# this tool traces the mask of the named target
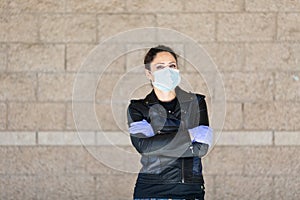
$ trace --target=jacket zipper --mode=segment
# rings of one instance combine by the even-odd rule
[[[184,183],[185,183],[184,170],[184,158],[182,158],[182,167],[181,165],[182,169],[181,168],[182,177],[181,182]],[[190,149],[192,152],[192,154],[194,154],[193,147],[191,143]]]
[[[182,177],[181,182],[184,183],[185,182],[184,171],[184,160],[182,157],[182,168],[181,173],[182,171]]]

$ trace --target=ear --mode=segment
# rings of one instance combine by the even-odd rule
[[[153,80],[153,78],[152,74],[149,70],[145,69],[145,73],[146,77],[150,80]]]

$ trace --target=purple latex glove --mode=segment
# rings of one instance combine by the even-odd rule
[[[141,133],[146,136],[149,137],[151,137],[155,135],[151,125],[144,119],[141,121],[139,121],[130,123],[130,125],[129,130],[130,134],[136,134]]]
[[[191,138],[192,142],[196,142],[208,144],[210,146],[211,146],[213,138],[213,129],[208,126],[201,125],[187,130],[189,131]]]

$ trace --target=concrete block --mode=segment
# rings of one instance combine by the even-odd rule
[[[60,103],[54,104],[56,103],[8,103],[8,130],[65,130],[65,105]]]
[[[102,131],[96,133],[97,141],[97,145],[102,146],[113,146],[117,145],[124,146],[130,146],[132,145],[130,140],[130,136],[128,131],[124,132],[114,132]]]
[[[36,143],[36,136],[35,132],[0,132],[0,145],[35,145]]]
[[[95,104],[91,103],[78,103],[74,104],[73,108],[68,104],[67,119],[67,129],[70,130],[76,130],[103,131],[112,131],[127,130],[127,106],[122,103],[115,103],[99,103]],[[76,122],[76,127],[75,125]]]
[[[241,130],[243,125],[243,121],[242,106],[240,103],[228,103],[230,102],[226,103],[226,114],[225,119],[224,130]]]
[[[216,198],[214,196],[214,187],[215,189],[214,181],[215,177],[214,176],[206,175],[204,174],[205,190],[205,199],[212,199]]]
[[[21,176],[9,175],[11,176],[6,176],[4,182],[5,182],[4,187],[4,198],[2,199],[35,199],[37,198],[37,194],[35,188],[36,188],[35,177],[33,176]]]
[[[255,11],[264,12],[296,12],[300,10],[300,5],[299,1],[289,0],[267,0],[263,1],[257,0],[246,0],[245,3],[245,7],[246,11],[250,11],[257,12]]]
[[[64,1],[56,0],[46,0],[42,1],[34,0],[30,0],[25,2],[21,0],[17,0],[11,1],[8,0],[7,11],[16,13],[23,12],[64,12]]]
[[[300,101],[300,74],[299,72],[295,72],[285,73],[284,72],[280,73],[279,72],[275,74],[275,99],[279,101]]]
[[[95,76],[100,77],[101,73],[116,74],[121,74],[125,72],[126,57],[126,53],[125,44],[121,43],[125,41],[121,41],[120,43],[114,43],[111,41],[107,41],[107,43],[101,43],[97,46],[93,45],[89,45],[79,44],[69,45],[69,53],[67,49],[67,53],[68,57],[66,62],[70,62],[75,65],[68,70],[80,72],[85,73],[94,73]],[[75,60],[74,57],[78,57]]]
[[[34,100],[36,99],[35,94],[37,81],[36,80],[36,76],[35,74],[15,73],[2,73],[4,74],[0,74],[0,100],[5,101],[5,100],[14,101],[27,101]]]
[[[100,103],[95,105],[97,118],[99,122],[101,129],[101,130],[108,131],[112,131],[127,130],[127,107],[125,104],[119,103],[113,103],[113,102],[110,104],[102,104]]]
[[[110,175],[110,179],[107,179],[107,175],[103,175],[99,176],[96,177],[96,194],[97,200],[101,200],[117,198],[128,199],[132,199],[133,194],[133,190],[135,183],[136,178],[136,174],[125,174],[125,173],[121,175]]]
[[[296,155],[299,151],[299,148],[295,147],[253,147],[247,149],[247,152],[243,155],[249,159],[244,161],[244,172],[245,176],[251,176],[251,177],[255,176],[259,177],[264,176],[285,176],[298,175],[300,166],[299,159]]]
[[[96,143],[95,133],[93,132],[85,132],[79,131],[81,132],[39,132],[38,135],[38,144],[41,145],[74,145],[78,146],[85,145],[95,145]]]
[[[96,110],[93,103],[75,103],[73,104],[67,104],[67,115],[66,119],[67,123],[67,130],[99,130],[100,128],[97,120],[97,116],[94,114]],[[101,123],[102,125],[102,122],[98,122]]]
[[[148,49],[139,49],[127,53],[126,58],[126,71],[130,73],[136,73],[145,74],[144,59],[145,54],[146,56],[147,50]],[[133,44],[131,47],[127,47],[133,49],[134,49]]]
[[[274,182],[274,186],[275,190],[274,199],[295,199],[295,200],[299,198],[300,193],[298,188],[300,187],[300,182],[298,178],[299,177],[293,177],[282,176],[278,177],[275,177]]]
[[[6,176],[0,176],[0,198],[3,199],[4,199],[6,195],[5,194],[6,190],[5,192],[6,188],[4,187],[6,183]]]
[[[133,173],[137,173],[141,170],[140,155],[132,146],[113,145],[107,146],[103,146],[95,148],[89,147],[87,148],[89,152],[94,158],[95,162],[89,163],[88,167],[88,171],[93,174],[112,174]],[[101,167],[98,170],[97,167]]]
[[[299,40],[300,38],[300,15],[297,13],[280,13],[279,15],[278,13],[277,38],[279,40]],[[300,6],[300,3],[298,3],[299,4]]]
[[[66,176],[62,175],[62,176],[49,175],[47,176],[39,176],[36,181],[37,185],[37,198],[40,199],[95,199],[95,180],[93,176],[87,176],[89,175],[81,176]]]
[[[154,15],[148,14],[141,15],[135,14],[100,14],[102,15],[98,15],[98,42],[100,42],[122,32],[137,28],[150,27],[156,26],[155,17]],[[143,36],[143,38],[147,40],[149,37],[149,41],[153,41],[154,37],[150,32],[148,37],[148,35]],[[125,39],[130,39],[128,38],[122,38]]]
[[[296,145],[300,145],[300,133],[299,131],[293,132],[279,131],[275,131],[274,136],[275,140],[274,141],[275,145],[279,145],[279,146],[283,145],[292,146]]]
[[[86,157],[86,169],[88,174],[103,175],[124,174],[125,172],[132,173],[136,173],[140,170],[141,166],[140,161],[140,157],[134,147],[130,146],[110,145],[111,146],[106,146],[88,147],[87,149],[89,153]]]
[[[299,123],[298,123],[300,115],[299,116],[300,111],[300,107],[299,103],[295,102],[291,102],[287,104],[283,102],[263,102],[259,103],[245,103],[244,110],[244,117],[245,115],[244,124],[244,128],[250,130],[288,130],[290,131],[299,130]]]
[[[96,96],[97,102],[101,103],[105,102],[114,103],[128,103],[132,96],[134,92],[148,85],[149,87],[149,81],[146,77],[145,75],[134,73],[127,73],[123,75],[115,74],[103,74],[99,79],[97,91]],[[147,94],[146,91],[145,94]]]
[[[0,12],[1,12],[5,11],[8,7],[8,0],[4,0],[0,2]]]
[[[104,0],[98,1],[88,0],[83,2],[80,0],[66,0],[66,10],[67,12],[84,13],[91,13],[116,12],[120,12],[125,11],[126,3],[126,1],[120,0]]]
[[[40,38],[44,42],[96,42],[96,20],[95,16],[88,14],[75,15],[73,14],[60,14],[48,15],[46,14],[41,16]]]
[[[71,101],[72,99],[72,95],[76,74],[56,74],[50,73],[52,74],[48,74],[42,73],[44,74],[38,74],[38,88],[37,92],[38,100],[41,101]]]
[[[176,14],[173,13],[169,14],[157,14],[157,25],[164,28],[173,29],[192,38],[194,40],[202,42],[210,42],[215,40],[215,15],[213,14],[208,14],[188,13],[190,14],[184,13],[180,13]],[[165,35],[160,35],[159,39],[164,41],[171,41],[175,42],[173,38],[169,36]]]
[[[245,160],[244,167],[244,172],[245,176],[254,177],[266,176],[270,176],[274,174],[274,169],[273,171],[272,166],[277,165],[276,161],[277,159],[274,160],[275,157],[281,155],[278,155],[276,150],[274,150],[274,147],[268,146],[264,147],[258,146],[256,147],[249,147],[245,153],[244,156],[248,158],[249,159]]]
[[[206,43],[208,44],[203,44],[203,47],[216,65],[218,70],[223,71],[243,71],[244,67],[245,53],[245,49],[243,44],[237,43]]]
[[[216,190],[215,199],[266,199],[270,200],[273,199],[272,196],[273,191],[272,182],[272,177],[255,177],[235,176],[217,176],[215,180]]]
[[[275,29],[275,15],[271,13],[237,13],[231,14],[225,13],[227,14],[218,14],[217,40],[222,41],[271,41],[274,39],[276,30]]]
[[[247,151],[248,150],[243,147],[234,146],[228,147],[223,147],[217,146],[208,154],[207,155],[203,160],[203,173],[207,175],[242,175],[244,171],[244,163],[247,158],[244,156]]]
[[[243,1],[239,0],[229,0],[215,1],[203,0],[199,1],[195,0],[191,0],[191,1],[184,2],[184,7],[185,5],[184,11],[191,12],[237,12],[242,11],[243,7]]]
[[[88,56],[95,47],[96,49],[96,45],[92,44],[67,44],[66,49],[66,55],[67,69],[65,70],[75,72],[80,70],[81,65],[84,63]]]
[[[299,175],[300,167],[300,160],[299,155],[298,157],[300,151],[298,146],[293,146],[285,147],[281,146],[281,147],[274,148],[272,153],[271,155],[272,161],[272,165],[270,169],[270,170],[274,175],[287,176],[297,176]]]
[[[17,14],[19,13],[10,14],[2,13],[0,16],[0,41],[3,42],[29,42],[29,43],[38,41],[38,18],[36,15],[32,14]]]
[[[208,114],[210,118],[210,125],[214,128],[220,130],[226,131],[233,130],[241,130],[243,126],[243,119],[242,106],[240,103],[236,102],[224,102],[213,100],[208,98],[207,100]]]
[[[8,61],[7,57],[8,59],[7,54],[8,50],[7,45],[0,45],[0,70],[1,72],[6,70],[7,66],[7,59]]]
[[[8,66],[7,71],[40,71],[45,72],[52,71],[50,72],[56,71],[54,72],[64,71],[64,67],[65,49],[64,45],[56,44],[55,45],[49,44],[10,44],[8,51]]]
[[[281,43],[265,43],[259,42],[261,43],[249,43],[245,45],[246,58],[245,65],[245,70],[248,71],[262,72],[267,73],[271,71],[295,71],[300,70],[299,62],[300,54],[300,48],[298,44],[288,43],[283,42]]]
[[[41,170],[41,166],[37,164],[38,154],[38,150],[31,146],[8,146],[6,150],[6,156],[5,160],[6,162],[5,169],[5,173],[8,175],[12,175],[10,174],[17,175],[31,175],[38,174]]]
[[[156,0],[150,3],[148,1],[144,0],[140,1],[141,0],[128,0],[127,3],[127,10],[128,12],[143,13],[149,13],[166,12],[166,8],[167,8],[167,12],[175,12],[182,11],[184,6],[185,2],[173,0],[169,1],[165,0]],[[159,6],[153,6],[155,5],[161,5]]]
[[[255,132],[248,132],[242,131],[244,132],[234,131],[230,132],[226,131],[228,132],[222,132],[220,137],[218,141],[217,140],[217,145],[233,145],[242,146],[244,145],[255,146],[272,145],[272,132],[263,131]]]
[[[225,87],[226,101],[237,101],[242,102],[257,101],[261,100],[266,101],[273,101],[273,90],[274,84],[273,75],[270,73],[249,73],[235,72],[230,73],[223,73]],[[218,96],[215,97],[218,98]]]
[[[208,92],[213,91],[214,87],[214,75],[211,73],[203,72],[199,72],[201,73],[181,73],[181,81],[180,85],[184,90],[202,94],[209,98],[213,96],[213,93],[211,94]]]
[[[28,162],[30,162],[31,167],[34,171],[33,172],[38,176],[36,177],[41,177],[59,175],[63,175],[67,173],[68,169],[68,163],[71,162],[72,158],[70,155],[71,150],[75,150],[69,147],[45,146],[39,146],[37,147],[33,147],[31,155],[31,159],[28,159]]]

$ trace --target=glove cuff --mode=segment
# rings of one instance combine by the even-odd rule
[[[213,138],[213,129],[208,126],[201,125],[196,127],[195,127],[191,129],[188,129],[191,139],[192,142],[198,142],[208,144],[210,146],[211,146]]]

